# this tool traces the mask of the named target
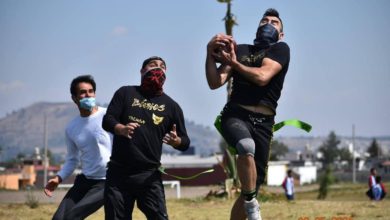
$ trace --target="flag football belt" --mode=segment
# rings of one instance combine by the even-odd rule
[[[295,127],[299,129],[301,129],[307,132],[310,132],[312,128],[313,127],[309,124],[305,122],[295,119],[288,119],[290,120],[285,120],[274,124],[272,129],[274,133],[275,132],[278,131],[278,130],[287,125]],[[220,134],[222,135],[221,120],[222,115],[221,114],[216,117],[216,118],[214,125]],[[234,155],[237,154],[237,150],[231,146],[228,146],[228,151],[229,149],[230,153]]]

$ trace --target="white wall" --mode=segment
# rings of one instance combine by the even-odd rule
[[[272,186],[280,186],[282,183],[286,175],[287,170],[287,166],[285,165],[278,165],[280,164],[275,165],[269,164],[268,168],[267,179],[267,185]]]
[[[300,180],[299,184],[302,185],[306,183],[311,183],[316,181],[317,177],[317,168],[314,166],[306,166],[304,167],[296,167],[292,168],[293,172],[294,172],[300,175]]]

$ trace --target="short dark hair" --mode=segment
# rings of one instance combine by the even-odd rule
[[[80,75],[72,80],[70,87],[70,91],[73,97],[77,95],[77,87],[79,83],[83,82],[91,84],[93,88],[94,92],[96,92],[96,84],[93,77],[90,75]]]
[[[267,9],[263,15],[263,18],[267,16],[271,16],[276,17],[280,20],[281,24],[281,32],[283,32],[283,23],[280,17],[279,18],[279,13],[276,9],[272,8],[268,8],[270,9]]]
[[[160,57],[156,56],[151,56],[153,57],[150,57],[143,61],[142,68],[142,69],[145,68],[145,67],[150,61],[155,60],[161,60],[164,64],[166,67],[166,64],[164,60]]]

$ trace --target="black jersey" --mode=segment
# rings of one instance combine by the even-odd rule
[[[174,100],[164,93],[160,96],[148,97],[143,95],[139,86],[125,86],[116,91],[107,109],[106,114],[103,119],[103,128],[108,131],[114,134],[114,128],[116,124],[120,123],[125,125],[131,122],[137,122],[141,126],[135,129],[131,139],[125,137],[120,135],[114,135],[111,160],[120,165],[131,168],[132,171],[136,171],[152,169],[160,166],[160,162],[162,151],[163,137],[172,130],[173,124],[176,124],[177,134],[181,139],[181,144],[177,149],[184,151],[189,147],[190,142],[186,131],[182,109]]]
[[[288,45],[283,42],[279,42],[266,49],[262,49],[253,45],[244,44],[238,45],[236,53],[237,55],[237,60],[244,65],[251,67],[260,67],[264,58],[269,58],[281,64],[282,70],[274,76],[268,84],[264,86],[259,86],[249,81],[239,73],[233,70],[233,84],[231,97],[230,101],[244,105],[255,105],[262,104],[272,109],[276,114],[277,102],[280,97],[283,86],[284,79],[288,69],[290,58],[290,51]]]

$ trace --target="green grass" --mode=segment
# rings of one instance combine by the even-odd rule
[[[384,201],[376,202],[368,201],[365,195],[366,186],[362,184],[357,185],[349,184],[339,184],[332,187],[326,200],[320,201],[316,199],[317,195],[317,191],[313,190],[296,194],[296,200],[292,202],[287,202],[282,194],[265,192],[265,196],[261,198],[262,202],[261,207],[262,216],[264,220],[356,220],[390,220],[390,200],[388,196]],[[215,198],[207,200],[202,198],[194,199],[171,199],[167,200],[168,213],[171,220],[224,220],[229,219],[229,213],[234,201],[225,199],[219,199]],[[50,219],[56,209],[58,204],[39,204],[38,208],[32,209],[24,204],[0,204],[0,219],[11,219],[15,220],[22,219],[35,220],[46,219]],[[86,219],[89,220],[99,220],[104,219],[104,211],[101,209]],[[132,218],[136,220],[147,219],[136,207]],[[388,190],[390,184],[386,184]]]

